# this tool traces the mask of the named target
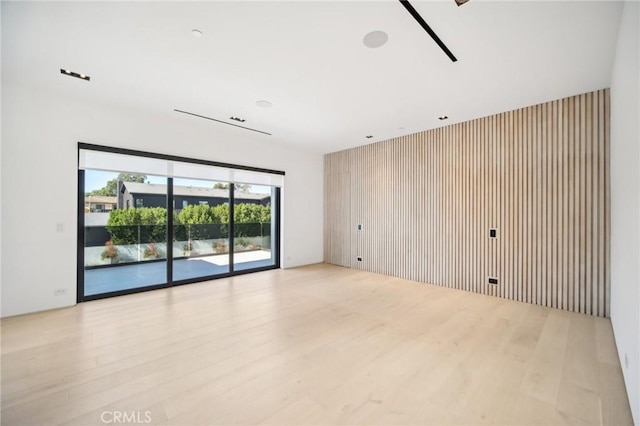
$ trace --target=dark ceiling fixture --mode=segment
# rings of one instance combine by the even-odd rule
[[[209,120],[236,127],[268,135],[273,135],[270,133],[246,127],[231,123],[205,116],[177,109],[174,109],[175,112],[177,112]]]
[[[244,122],[247,120],[237,117],[234,116],[230,117],[230,119],[236,121],[240,122]]]
[[[89,76],[64,69],[60,69],[61,74],[62,74],[78,78],[86,81],[90,81],[90,76]]]
[[[372,135],[367,135],[366,138],[369,139],[373,137]]]
[[[444,43],[430,27],[417,11],[413,7],[408,0],[399,0],[400,2],[414,18],[423,28],[454,63],[457,59]]]
[[[468,2],[470,0],[455,0],[455,1],[458,7],[459,6],[460,6]]]

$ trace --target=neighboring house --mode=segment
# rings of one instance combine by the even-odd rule
[[[117,208],[117,197],[113,196],[103,196],[89,195],[84,197],[84,209],[85,213],[102,213],[109,212]]]
[[[162,184],[128,182],[118,181],[118,208],[123,209],[134,207],[166,207],[167,193],[167,186]],[[174,185],[174,197],[175,203],[174,208],[179,211],[189,205],[197,205],[204,204],[212,206],[228,203],[229,190],[224,189],[220,189],[186,186]],[[270,202],[271,194],[258,194],[246,193],[235,191],[235,204],[244,203],[266,205]]]

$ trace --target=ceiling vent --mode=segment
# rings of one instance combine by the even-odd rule
[[[198,114],[177,109],[174,109],[175,112],[177,112],[197,117],[209,120],[228,125],[236,127],[255,132],[271,136],[272,134],[267,132],[235,124],[231,123],[221,120],[205,116]]]

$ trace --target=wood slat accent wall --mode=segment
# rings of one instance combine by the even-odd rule
[[[505,298],[599,316],[609,316],[609,89],[598,91],[325,155],[325,262]],[[489,239],[489,228],[498,228],[498,239]],[[489,285],[487,277],[498,277],[498,286]]]

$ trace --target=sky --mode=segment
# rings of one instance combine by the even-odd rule
[[[85,192],[90,192],[104,187],[107,181],[117,177],[118,173],[93,170],[86,170],[85,175]],[[217,182],[189,179],[180,179],[176,178],[173,182],[177,185],[211,188]],[[159,184],[166,184],[167,180],[166,177],[147,175],[148,182]],[[270,187],[255,185],[251,185],[251,193],[270,193]]]

